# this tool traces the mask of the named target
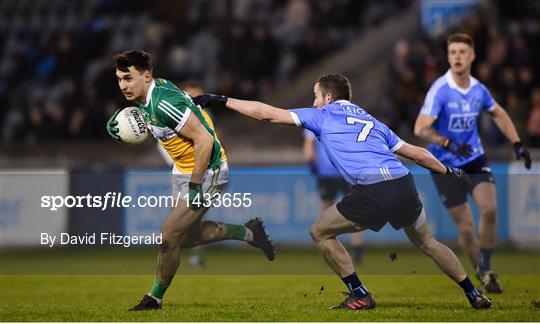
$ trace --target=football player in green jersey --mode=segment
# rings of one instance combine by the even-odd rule
[[[220,223],[201,219],[208,209],[200,204],[203,193],[213,194],[223,190],[228,180],[228,170],[226,154],[219,141],[210,118],[201,108],[193,103],[189,95],[169,81],[152,77],[151,55],[139,50],[133,50],[115,56],[116,77],[120,88],[126,99],[137,104],[142,111],[145,122],[153,135],[165,149],[174,161],[173,172],[173,197],[187,197],[187,201],[181,201],[173,207],[164,221],[161,228],[162,240],[157,261],[156,277],[149,293],[144,295],[139,304],[130,310],[161,309],[163,295],[171,283],[180,263],[180,249],[198,246],[224,240],[242,240],[253,246],[261,249],[269,260],[274,260],[275,250],[264,229],[262,222],[259,218],[255,218],[242,225]],[[121,142],[115,113],[107,122],[107,131],[115,141]]]

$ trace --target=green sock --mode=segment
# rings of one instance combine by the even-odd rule
[[[227,239],[238,240],[244,240],[246,236],[246,228],[244,225],[240,225],[230,224],[223,223],[223,226],[225,226],[227,234]]]
[[[157,278],[155,278],[150,292],[150,295],[156,298],[161,299],[162,299],[166,291],[169,286],[169,284],[160,283]]]

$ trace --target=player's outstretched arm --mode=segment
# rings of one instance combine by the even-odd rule
[[[509,141],[513,144],[515,153],[518,160],[523,158],[526,169],[530,169],[531,165],[531,161],[529,152],[523,145],[520,140],[519,136],[514,125],[506,111],[502,107],[497,104],[495,108],[490,111],[491,116],[493,117],[494,121],[503,134],[507,137]]]
[[[236,111],[246,116],[259,120],[264,120],[279,124],[296,125],[289,111],[256,101],[250,101],[231,98],[221,95],[206,94],[192,98],[194,103],[205,107],[216,108],[222,108],[226,107]]]
[[[417,164],[428,169],[441,174],[445,174],[447,172],[447,168],[427,150],[421,147],[416,146],[408,143],[404,143],[395,153],[399,154],[399,155],[404,157],[413,161]]]
[[[470,180],[467,174],[462,170],[458,168],[450,167],[446,167],[427,150],[423,148],[406,143],[405,143],[395,152],[404,157],[414,161],[415,163],[435,172],[446,176],[457,181],[466,183],[470,183]]]
[[[234,110],[242,114],[255,119],[269,121],[273,123],[295,125],[295,123],[291,115],[287,110],[275,107],[261,102],[255,101],[250,101],[235,99],[229,97],[226,104],[227,108]]]

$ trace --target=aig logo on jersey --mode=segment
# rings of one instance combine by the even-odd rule
[[[476,121],[478,114],[476,113],[464,113],[462,114],[451,114],[448,127],[450,131],[457,132],[465,132],[474,130],[476,126]]]

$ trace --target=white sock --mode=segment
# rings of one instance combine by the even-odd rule
[[[248,242],[252,242],[253,240],[253,233],[250,229],[246,227],[246,233],[244,239],[244,241]]]
[[[159,304],[161,305],[162,303],[162,299],[152,296],[149,292],[147,295],[156,300],[158,303]]]

